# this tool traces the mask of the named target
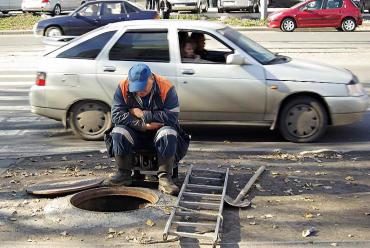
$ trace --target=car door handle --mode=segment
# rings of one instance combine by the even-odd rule
[[[104,72],[115,72],[116,71],[116,67],[112,66],[104,66],[103,69]]]
[[[190,69],[182,69],[181,72],[183,75],[191,75],[195,74],[194,70]]]

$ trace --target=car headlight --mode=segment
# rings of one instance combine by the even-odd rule
[[[361,96],[366,94],[364,88],[355,75],[354,74],[352,79],[347,85],[348,94],[351,96]]]

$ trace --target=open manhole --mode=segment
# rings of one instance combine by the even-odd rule
[[[70,200],[71,204],[76,207],[80,209],[91,211],[100,212],[124,212],[136,210],[144,208],[147,204],[154,204],[158,202],[158,197],[153,191],[147,190],[143,188],[127,187],[119,187],[115,188],[99,188],[86,190],[78,193],[73,196]]]

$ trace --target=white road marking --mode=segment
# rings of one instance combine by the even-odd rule
[[[36,74],[31,74],[19,75],[9,74],[5,74],[1,75],[0,73],[0,79],[3,78],[35,78],[36,76]]]
[[[2,89],[0,87],[0,93],[3,92],[22,92],[27,93],[31,90],[29,88],[25,89],[14,88]]]
[[[29,98],[28,96],[0,96],[0,101],[20,101],[27,100],[28,102]]]
[[[3,121],[12,123],[25,122],[34,122],[42,120],[51,120],[45,117],[37,116],[31,116],[27,117],[25,116],[21,116],[19,117],[9,117],[3,120]]]
[[[54,128],[52,129],[25,129],[7,130],[0,130],[0,136],[18,136],[28,134],[40,134],[42,133],[53,134],[68,133],[72,131],[68,130],[67,130],[63,128]]]
[[[31,107],[29,106],[0,106],[0,111],[30,111],[31,109]]]
[[[13,82],[9,81],[3,82],[5,81],[0,81],[0,86],[29,86],[35,84],[35,81],[15,81]]]

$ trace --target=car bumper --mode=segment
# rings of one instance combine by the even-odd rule
[[[369,105],[369,97],[366,95],[356,97],[324,97],[327,103],[331,113],[332,124],[333,126],[346,125],[354,123],[362,119],[363,114],[366,112]]]
[[[36,23],[33,27],[33,34],[36,36],[43,36],[44,34],[44,29],[39,27],[38,28],[38,23]]]
[[[61,121],[65,119],[66,114],[66,110],[60,109],[55,109],[44,107],[35,106],[31,106],[31,111],[32,113],[47,117],[56,120]],[[63,122],[64,124],[64,121]]]
[[[272,21],[268,21],[268,27],[271,28],[279,28],[280,26],[280,21],[278,20],[274,20]]]
[[[194,5],[190,5],[178,4],[173,4],[172,6],[172,10],[175,11],[194,11],[198,9],[197,3],[194,3]]]
[[[32,12],[44,12],[42,11],[51,12],[53,10],[53,6],[49,3],[44,3],[44,4],[35,2],[37,3],[30,2],[30,3],[22,5],[22,9],[23,11]]]

